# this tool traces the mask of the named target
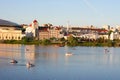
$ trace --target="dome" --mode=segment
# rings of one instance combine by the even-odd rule
[[[21,26],[19,24],[9,21],[1,19],[0,20],[0,26],[12,27],[21,28]]]

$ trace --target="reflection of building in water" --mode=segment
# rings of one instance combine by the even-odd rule
[[[21,54],[20,45],[16,45],[6,44],[0,44],[0,57],[9,58],[18,58],[16,59],[20,58],[19,59],[21,58]]]
[[[26,61],[27,60],[35,60],[37,58],[43,58],[47,60],[49,60],[56,61],[58,57],[58,55],[56,51],[56,48],[54,47],[40,47],[33,45],[26,45],[25,54]]]
[[[0,57],[5,58],[10,58],[23,59],[25,58],[27,60],[34,60],[35,58],[35,52],[36,54],[35,50],[36,52],[35,47],[34,45],[30,45],[26,46],[28,45],[25,46],[16,44],[12,45],[14,44],[0,44]]]
[[[26,60],[35,60],[35,53],[25,53],[25,56]]]
[[[36,50],[35,49],[35,45],[26,45],[25,50],[25,56],[26,60],[35,60],[35,56]]]
[[[59,55],[56,47],[45,47],[41,46],[43,47],[32,45],[23,45],[13,44],[15,45],[11,44],[0,44],[0,58],[11,59],[12,58],[16,59],[23,60],[23,59],[27,61],[31,61],[34,62],[36,58],[37,59],[44,59],[48,61],[57,62],[58,59],[59,61],[59,56],[61,55]]]
[[[0,51],[0,57],[11,58],[17,58],[17,59],[21,57],[20,53],[15,53],[6,51],[2,51],[1,53]]]
[[[58,53],[44,53],[40,54],[40,57],[45,58],[47,60],[51,61],[55,61],[55,63],[58,59],[58,55],[59,57]]]

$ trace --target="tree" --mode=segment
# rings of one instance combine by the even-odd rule
[[[79,45],[78,44],[78,42],[76,38],[72,36],[71,36],[69,37],[68,38],[68,45],[73,46]]]
[[[22,43],[23,41],[25,43],[34,41],[34,38],[32,37],[23,37],[22,39]]]
[[[108,33],[108,36],[110,40],[110,36],[113,31],[111,29]]]
[[[63,37],[59,39],[61,40],[59,41],[65,41],[64,37]]]
[[[42,44],[45,45],[47,45],[51,43],[50,40],[46,39],[44,39],[43,41],[42,39]]]

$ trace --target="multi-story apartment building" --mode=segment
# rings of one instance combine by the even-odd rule
[[[39,27],[39,39],[41,40],[45,39],[49,39],[49,34],[48,27]]]
[[[60,27],[53,26],[55,27],[51,26],[53,27],[40,27],[39,30],[39,37],[40,41],[42,39],[49,39],[54,37],[55,38],[62,38],[63,36],[63,34],[61,34],[62,28]]]

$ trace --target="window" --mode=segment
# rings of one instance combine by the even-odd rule
[[[18,38],[20,41],[20,36]]]
[[[13,35],[12,37],[12,41],[14,39]]]

